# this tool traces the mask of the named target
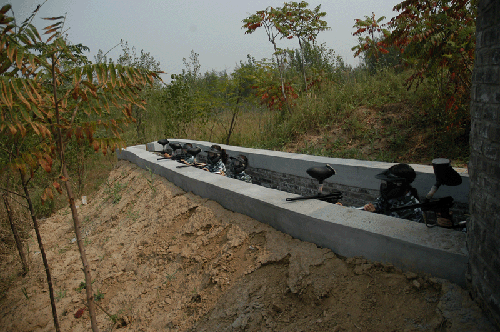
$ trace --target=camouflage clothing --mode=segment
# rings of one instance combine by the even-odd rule
[[[226,171],[226,168],[222,160],[219,160],[217,163],[213,164],[207,164],[206,167],[210,173],[213,173],[225,175]]]
[[[191,165],[193,165],[195,161],[195,160],[194,156],[188,156],[188,157],[184,159],[185,163]]]
[[[412,195],[411,191],[404,196],[399,197],[387,200],[382,197],[377,198],[377,199],[374,203],[375,209],[376,207],[375,213],[379,213],[398,218],[412,220],[420,223],[424,222],[423,212],[420,208],[408,209],[401,210],[397,211],[392,211],[383,212],[390,209],[403,206],[407,206],[420,203],[417,198]]]
[[[239,173],[235,174],[229,171],[227,173],[227,177],[237,179],[248,183],[252,183],[252,180],[250,176],[243,171]]]

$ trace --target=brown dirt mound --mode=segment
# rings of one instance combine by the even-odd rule
[[[106,185],[78,209],[83,225],[87,254],[92,271],[93,287],[98,303],[109,315],[98,309],[98,321],[102,332],[120,328],[125,331],[457,331],[477,325],[481,315],[460,288],[444,281],[410,273],[403,273],[392,266],[357,258],[343,259],[329,250],[293,238],[246,216],[228,211],[215,202],[185,192],[165,180],[126,162],[119,162]],[[74,315],[84,307],[85,292],[80,290],[84,277],[68,209],[62,209],[44,222],[41,230],[54,280],[60,324],[63,331],[90,331],[90,321],[86,310],[79,319]],[[0,303],[0,331],[53,331],[53,326],[44,270],[37,244],[30,239],[31,272],[24,278],[14,276],[20,269],[15,253],[1,263],[2,276],[10,274],[11,282]],[[470,308],[465,323],[462,315],[459,324],[448,308],[456,308]],[[447,302],[442,300],[451,287],[460,296]]]

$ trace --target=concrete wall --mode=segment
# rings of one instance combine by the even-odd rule
[[[119,159],[128,160],[143,168],[147,167],[185,190],[216,201],[227,209],[250,216],[296,238],[331,249],[337,254],[348,257],[355,256],[363,256],[370,260],[391,263],[404,270],[429,273],[435,276],[447,279],[464,286],[467,263],[467,254],[464,233],[440,228],[426,228],[425,225],[314,200],[286,202],[286,198],[294,195],[277,190],[243,182],[190,167],[186,168],[176,168],[179,164],[171,160],[157,160],[158,156],[146,150],[146,145],[127,148],[119,153]],[[309,167],[328,163],[337,168],[338,173],[346,176],[336,176],[344,185],[348,178],[360,185],[368,181],[375,183],[371,178],[383,169],[387,169],[387,164],[333,159],[261,150],[231,147],[231,154],[245,153],[249,158],[251,163],[286,173],[301,174]],[[148,144],[151,151],[155,144]],[[212,144],[205,142],[207,147]]]
[[[500,188],[500,0],[479,0],[478,5],[475,63],[471,94],[471,116],[472,126],[470,138],[471,144],[470,168],[471,172],[471,194],[470,209],[472,216],[469,227],[468,240],[468,248],[470,252],[469,268],[470,286],[475,297],[484,309],[489,312],[500,329],[500,202],[499,198]]]
[[[307,168],[329,164],[336,170],[336,175],[326,180],[324,186],[324,190],[335,189],[342,191],[344,195],[343,204],[353,206],[362,206],[368,201],[373,201],[379,194],[380,180],[376,179],[375,175],[389,168],[393,163],[378,162],[348,159],[332,158],[259,149],[253,149],[219,144],[231,156],[242,154],[247,155],[250,166],[248,172],[259,185],[301,195],[308,195],[315,194],[317,190],[317,181],[312,179],[306,172]],[[462,175],[462,184],[455,187],[442,186],[435,196],[437,198],[452,195],[459,210],[468,210],[469,177],[466,169],[455,169]],[[418,190],[420,196],[425,196],[435,182],[435,178],[432,166],[411,164],[417,173],[413,186]],[[168,139],[173,142],[185,143],[189,142],[201,147],[204,152],[214,143],[209,142],[178,139]],[[162,146],[155,142],[147,144],[149,151],[161,150]],[[202,151],[201,156],[206,155]]]

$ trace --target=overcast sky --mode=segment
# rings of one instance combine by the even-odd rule
[[[138,0],[48,0],[42,7],[37,17],[53,17],[67,14],[66,26],[71,29],[67,32],[72,43],[87,45],[90,49],[87,57],[94,62],[94,56],[100,48],[106,52],[122,40],[128,41],[129,45],[150,53],[161,65],[161,69],[169,74],[180,73],[184,67],[182,59],[189,57],[191,49],[198,53],[202,73],[214,69],[218,71],[226,69],[230,71],[249,54],[258,60],[271,57],[273,48],[263,30],[249,35],[244,35],[242,20],[252,14],[269,6],[278,7],[283,6],[284,0]],[[332,30],[319,33],[318,43],[324,43],[337,54],[343,57],[345,62],[354,66],[360,61],[354,58],[351,48],[357,44],[357,38],[352,36],[354,20],[375,13],[377,17],[385,16],[389,19],[397,14],[391,9],[402,0],[334,0],[314,1],[308,1],[310,9],[321,4],[321,10],[327,13],[325,19]],[[19,24],[44,0],[0,0],[1,5],[11,3]],[[298,41],[279,42],[279,47],[298,48]],[[40,31],[50,21],[34,20],[35,25]],[[118,48],[108,54],[115,60],[119,53]]]

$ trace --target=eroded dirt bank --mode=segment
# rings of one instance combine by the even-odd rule
[[[215,202],[187,193],[165,180],[122,160],[111,173],[108,183],[85,205],[80,204],[78,209],[83,222],[87,255],[92,267],[93,289],[102,310],[98,308],[98,321],[102,331],[117,329],[124,331],[490,331],[494,330],[462,289],[443,280],[399,271],[392,266],[357,258],[340,258],[329,250],[290,237],[246,216],[228,211]],[[83,274],[73,231],[70,210],[63,209],[43,222],[42,233],[54,279],[60,323],[63,331],[90,331],[90,320],[86,312],[78,319],[74,315],[84,307]],[[16,277],[1,300],[0,315],[0,331],[53,331],[53,326],[43,266],[36,241],[30,240],[31,271],[26,278]],[[12,275],[20,269],[17,256],[2,257],[2,273]]]

